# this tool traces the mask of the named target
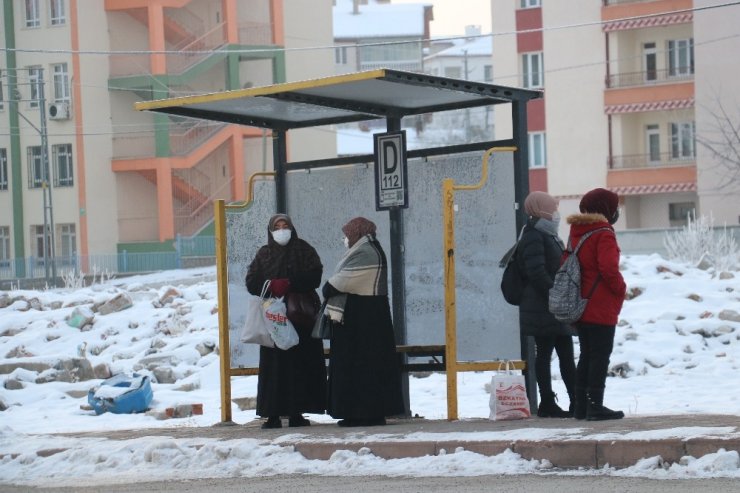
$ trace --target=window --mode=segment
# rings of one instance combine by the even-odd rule
[[[28,85],[30,88],[30,95],[29,106],[32,108],[37,108],[39,105],[40,90],[40,86],[42,74],[42,69],[39,67],[28,67],[27,74],[28,72]]]
[[[539,132],[535,133],[529,133],[528,137],[529,149],[529,168],[542,168],[546,166],[546,136],[544,132]]]
[[[54,96],[54,102],[65,102],[70,100],[70,95],[69,78],[67,70],[67,63],[61,63],[52,65]]]
[[[25,0],[25,27],[29,28],[33,28],[40,27],[40,19],[39,0]]]
[[[661,159],[660,150],[660,136],[659,125],[655,124],[651,124],[646,126],[646,138],[648,154],[648,163],[653,164],[660,163]]]
[[[643,44],[643,52],[644,74],[645,81],[655,81],[657,78],[657,52],[656,43],[652,42]]]
[[[529,8],[540,7],[541,5],[541,0],[520,0],[520,8],[525,9],[525,8]]]
[[[484,82],[492,82],[493,80],[493,69],[492,65],[484,65]]]
[[[688,223],[688,219],[689,215],[695,218],[695,204],[692,202],[684,202],[680,203],[669,203],[669,222],[672,227],[686,226]]]
[[[4,102],[3,89],[2,80],[3,80],[2,76],[2,72],[0,69],[0,111],[3,110],[4,110]]]
[[[0,191],[4,191],[8,190],[8,181],[7,158],[7,150],[4,148],[0,148]]]
[[[59,25],[63,25],[66,23],[65,6],[65,0],[49,0],[50,22],[52,26]]]
[[[59,251],[61,256],[67,258],[75,256],[77,252],[76,247],[76,233],[75,224],[61,224],[57,226],[59,232],[60,244],[60,249]]]
[[[51,257],[51,240],[50,235],[44,235],[45,227],[42,225],[33,225],[31,228],[32,244],[34,249],[34,253],[37,258]],[[44,244],[46,248],[47,255],[44,254]]]
[[[695,126],[694,122],[685,122],[681,123],[671,123],[671,159],[693,159],[695,156]]]
[[[42,150],[41,146],[30,146],[27,148],[28,168],[28,188],[41,188],[43,183],[44,174],[43,173],[43,167]]]
[[[73,186],[74,182],[73,177],[72,146],[71,144],[58,144],[52,146],[52,154],[54,174],[54,186],[56,187]]]
[[[347,47],[339,47],[335,48],[335,63],[343,65],[347,64]]]
[[[540,51],[536,53],[526,53],[522,55],[522,69],[523,79],[522,84],[524,88],[542,88],[544,83],[543,64],[543,55]]]
[[[461,77],[462,72],[461,67],[452,66],[450,67],[444,67],[444,77],[460,79]]]
[[[693,38],[682,40],[674,40],[668,41],[668,50],[669,76],[674,77],[690,75],[694,73],[694,63]]]
[[[5,267],[9,266],[10,254],[10,230],[9,226],[0,226],[0,266]]]

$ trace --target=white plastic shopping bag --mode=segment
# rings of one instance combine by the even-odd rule
[[[270,323],[269,332],[272,339],[277,347],[284,350],[288,349],[298,344],[299,340],[298,334],[286,315],[287,311],[283,298],[272,298],[264,303],[264,311],[265,317]]]
[[[530,407],[525,385],[525,379],[523,375],[514,373],[510,367],[510,363],[507,361],[505,371],[500,371],[492,377],[490,399],[489,403],[490,407],[490,414],[489,419],[494,420],[510,420],[530,418]]]
[[[275,344],[271,336],[272,323],[266,318],[263,305],[266,301],[265,296],[269,287],[269,280],[264,283],[260,297],[251,295],[248,297],[245,323],[240,334],[240,340],[244,343],[253,343],[272,348]]]

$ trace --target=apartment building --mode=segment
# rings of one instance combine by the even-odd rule
[[[215,92],[330,75],[334,56],[325,49],[311,52],[290,49],[332,44],[331,1],[269,0],[112,0],[85,2],[78,0],[3,0],[2,16],[4,57],[0,64],[0,210],[0,257],[18,278],[33,274],[27,271],[53,254],[86,270],[95,256],[120,252],[154,252],[171,250],[173,238],[199,234],[212,222],[212,203],[214,199],[243,200],[249,174],[272,167],[267,134],[259,129],[133,111],[135,101]],[[308,159],[329,154],[335,149],[334,136],[325,132],[307,131],[290,136],[289,152],[292,159]]]
[[[594,187],[606,187],[620,194],[623,210],[617,229],[660,228],[685,225],[688,212],[712,215],[717,223],[738,224],[740,207],[736,198],[740,188],[740,180],[728,180],[734,164],[718,157],[716,150],[733,143],[717,143],[720,107],[725,109],[737,122],[738,64],[722,63],[723,54],[733,53],[740,45],[732,19],[740,19],[740,8],[709,0],[573,0],[565,3],[548,0],[492,0],[493,50],[496,83],[543,89],[546,97],[529,103],[530,184],[532,190],[545,190],[561,199],[561,209],[565,214],[576,211],[581,194]],[[505,117],[497,118],[497,138],[506,138]]]
[[[335,69],[335,74],[341,74],[383,68],[410,71],[422,71],[424,51],[430,36],[430,23],[433,18],[433,7],[429,4],[391,4],[389,0],[334,0],[333,14]]]

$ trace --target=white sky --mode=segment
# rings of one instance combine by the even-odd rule
[[[420,476],[506,474],[528,474],[551,469],[547,461],[526,460],[509,451],[491,458],[460,449],[443,455],[385,461],[364,448],[358,452],[338,451],[329,461],[310,460],[280,444],[282,439],[313,439],[290,428],[274,440],[254,439],[227,441],[157,437],[123,440],[64,437],[56,433],[128,429],[210,426],[220,421],[219,358],[212,352],[203,356],[195,349],[202,343],[218,345],[217,291],[214,267],[130,277],[85,288],[6,292],[17,301],[0,311],[0,364],[18,361],[54,362],[77,355],[82,344],[92,365],[108,364],[114,373],[131,374],[153,347],[159,348],[156,355],[171,362],[177,383],[152,385],[154,396],[150,408],[157,412],[182,404],[203,403],[204,414],[187,418],[159,420],[148,414],[125,415],[106,413],[99,415],[80,407],[87,404],[86,393],[100,381],[35,383],[39,372],[17,369],[11,375],[0,375],[0,399],[9,409],[0,412],[0,483],[58,486],[213,477],[250,477],[283,474]],[[664,260],[659,255],[622,257],[621,266],[629,289],[640,288],[644,293],[625,303],[610,364],[629,366],[625,378],[608,378],[605,405],[625,412],[628,418],[673,414],[740,414],[740,389],[736,375],[740,360],[740,323],[719,314],[740,313],[740,276],[721,281],[715,273]],[[638,476],[659,479],[740,476],[740,458],[737,451],[719,451],[663,469],[657,457],[647,458],[629,468],[554,472],[558,474]],[[426,378],[410,378],[411,412],[429,419],[446,419],[446,379],[437,372]],[[490,397],[486,389],[493,374],[486,372],[460,373],[458,387],[460,419],[488,418]],[[65,323],[77,303],[87,307],[111,299],[119,293],[128,293],[134,300],[132,308],[106,315],[97,314],[90,330],[81,331]],[[390,427],[356,431],[366,440],[473,440],[502,439],[501,433],[417,433],[398,437]],[[614,434],[613,439],[718,436],[740,439],[740,431],[730,428],[691,427],[640,432],[638,437]],[[581,435],[578,428],[536,427],[536,422],[505,435],[529,440],[558,439],[599,439]],[[256,396],[257,377],[232,378],[233,397]],[[555,359],[553,363],[554,388],[565,408],[569,403]],[[241,411],[233,404],[233,420],[239,424],[256,420],[254,410]],[[160,307],[157,302],[170,287],[178,290],[175,300]],[[327,415],[306,415],[317,425],[332,426],[335,421]],[[35,451],[61,448],[67,451],[41,458]],[[11,378],[22,383],[23,389],[7,390],[4,383]],[[27,301],[37,297],[42,309],[29,309]]]
[[[481,25],[481,34],[487,34],[491,32],[491,25],[490,0],[392,0],[393,4],[408,3],[433,4],[434,19],[430,25],[432,37],[459,36],[465,34],[465,25]]]

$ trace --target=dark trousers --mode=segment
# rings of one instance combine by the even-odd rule
[[[609,359],[613,348],[615,333],[615,326],[579,323],[577,327],[580,346],[580,354],[577,367],[576,387],[583,389],[603,390],[605,386],[609,363]]]
[[[541,396],[543,400],[550,398],[552,394],[551,373],[551,361],[554,349],[558,357],[561,375],[566,388],[569,395],[573,395],[576,376],[576,367],[574,361],[574,353],[573,340],[571,336],[544,336],[540,337],[535,337],[536,352],[535,365],[535,373]]]

